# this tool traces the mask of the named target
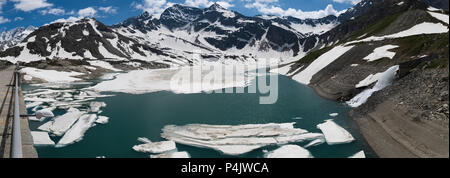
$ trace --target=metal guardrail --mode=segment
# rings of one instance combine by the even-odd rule
[[[20,129],[20,118],[19,97],[18,93],[19,87],[19,73],[18,71],[19,67],[17,67],[15,73],[14,71],[15,83],[14,104],[14,116],[12,132],[12,136],[11,143],[12,141],[11,148],[11,158],[21,158],[23,157],[22,148],[21,127]]]

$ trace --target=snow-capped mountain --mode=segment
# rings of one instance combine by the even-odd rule
[[[155,59],[162,60],[176,57],[152,47],[141,44],[135,40],[124,36],[116,32],[103,24],[92,18],[87,18],[74,21],[52,23],[41,27],[29,35],[20,43],[0,53],[0,57],[14,63],[18,61],[23,62],[29,62],[50,59],[105,59],[118,61],[123,60],[138,59],[150,62]]]
[[[26,28],[22,27],[18,27],[7,31],[0,32],[0,51],[2,51],[19,43],[30,34],[35,30],[37,29],[37,28],[33,26],[30,26]]]
[[[254,60],[261,57],[268,58],[280,58],[287,59],[296,57],[305,53],[300,40],[311,35],[321,34],[331,29],[339,24],[336,16],[331,16],[320,19],[309,19],[303,20],[291,17],[276,17],[274,18],[262,16],[248,17],[236,12],[228,10],[216,4],[204,9],[183,6],[177,4],[165,10],[159,18],[146,13],[132,18],[112,27],[119,33],[136,39],[143,43],[155,46],[164,49],[170,49],[171,52],[185,55],[189,55],[194,51],[201,51],[203,58],[208,58],[212,60],[227,59],[232,58],[236,60]]]
[[[146,12],[136,17],[130,18],[116,25],[109,27],[92,18],[63,22],[57,22],[43,26],[29,35],[20,43],[0,53],[0,57],[14,63],[18,61],[27,62],[49,59],[103,59],[120,61],[136,60],[161,63],[171,65],[191,65],[197,63],[207,61],[227,63],[257,61],[262,58],[274,61],[289,61],[297,59],[319,44],[317,38],[341,23],[337,16],[330,16],[319,19],[299,19],[292,17],[259,16],[249,17],[222,7],[218,3],[203,9],[176,4],[168,8],[159,16],[154,16]]]

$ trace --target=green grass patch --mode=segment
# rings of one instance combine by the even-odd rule
[[[400,47],[396,49],[397,55],[404,56],[414,56],[422,54],[443,54],[448,56],[449,39],[449,35],[447,32],[446,34],[428,35],[419,35],[402,38],[396,40]]]
[[[440,58],[438,59],[437,59],[430,61],[426,67],[426,69],[431,69],[444,68],[448,68],[449,66],[449,59],[447,58]]]

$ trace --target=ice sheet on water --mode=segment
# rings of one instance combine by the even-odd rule
[[[172,151],[176,149],[176,145],[175,142],[171,141],[163,141],[159,142],[153,142],[137,145],[133,146],[133,150],[137,151],[138,152],[150,153],[157,154],[164,153],[170,151]]]
[[[34,145],[40,145],[38,146],[48,145],[52,146],[56,144],[55,143],[53,140],[51,140],[47,132],[33,131],[32,130],[31,134],[33,138],[33,141]]]
[[[366,158],[364,151],[361,151],[349,157],[350,158]]]
[[[313,158],[313,157],[309,151],[297,145],[285,145],[273,151],[268,153],[265,157],[268,158]]]
[[[355,140],[353,136],[347,131],[343,128],[337,124],[332,120],[328,120],[324,123],[317,125],[317,129],[318,128],[322,131],[325,136],[326,142],[329,144],[327,145],[332,145],[348,143],[352,142]]]
[[[317,146],[322,144],[326,142],[327,141],[323,138],[319,138],[319,139],[314,140],[309,143],[308,144],[304,146],[306,148],[314,146]]]
[[[79,141],[82,139],[86,131],[93,126],[94,123],[97,118],[97,115],[93,114],[88,114],[81,116],[75,124],[69,129],[59,141],[56,147],[61,147],[69,145]]]
[[[319,133],[308,133],[308,131],[302,129],[294,128],[294,123],[284,123],[280,124],[260,124],[238,125],[234,126],[228,125],[212,125],[194,124],[183,126],[176,126],[170,125],[163,128],[162,137],[176,142],[182,144],[204,148],[208,148],[216,150],[228,155],[241,155],[269,145],[275,145],[312,140],[325,137],[324,135]]]
[[[336,117],[340,114],[336,113],[332,113],[330,114],[328,115],[332,117]]]
[[[90,112],[98,113],[102,107],[106,107],[106,103],[102,102],[92,102],[89,104],[90,108]]]
[[[84,112],[78,111],[80,110],[74,108],[70,108],[66,114],[54,118],[50,121],[38,127],[39,130],[46,131],[58,136],[62,136],[67,130],[69,130],[72,125],[77,121],[80,116],[84,114]]]
[[[103,116],[98,116],[98,119],[94,122],[100,124],[105,124],[109,122],[109,117]]]
[[[190,158],[190,156],[188,152],[184,151],[182,152],[174,152],[161,154],[155,155],[150,155],[150,158]]]

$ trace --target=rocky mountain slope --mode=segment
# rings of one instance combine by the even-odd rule
[[[0,51],[2,51],[19,43],[30,34],[35,30],[37,29],[37,28],[33,26],[30,26],[26,28],[22,27],[18,27],[7,31],[0,32]]]
[[[163,49],[168,49],[172,52],[185,55],[190,56],[193,51],[197,51],[201,53],[203,58],[209,60],[232,59],[242,61],[249,61],[256,60],[261,57],[266,58],[273,58],[287,60],[303,55],[307,50],[303,48],[302,39],[312,35],[324,33],[339,24],[337,17],[331,16],[320,19],[308,19],[302,20],[291,17],[272,17],[264,16],[248,17],[236,12],[228,10],[217,4],[215,4],[208,8],[202,9],[179,5],[175,5],[165,10],[159,18],[146,13],[139,16],[131,18],[113,27],[117,32],[134,38],[146,44],[157,46]]]
[[[364,136],[378,155],[382,157],[448,157],[449,153],[448,124],[449,115],[448,110],[448,59],[449,55],[448,28],[448,12],[432,9],[424,1],[408,0],[386,0],[373,3],[373,8],[355,19],[341,24],[324,35],[328,39],[336,39],[336,41],[330,40],[321,40],[315,50],[296,62],[288,65],[287,75],[300,82],[308,85],[315,89],[317,93],[326,98],[344,102],[356,108],[350,113],[352,117],[360,127]],[[362,26],[351,26],[358,23]]]

